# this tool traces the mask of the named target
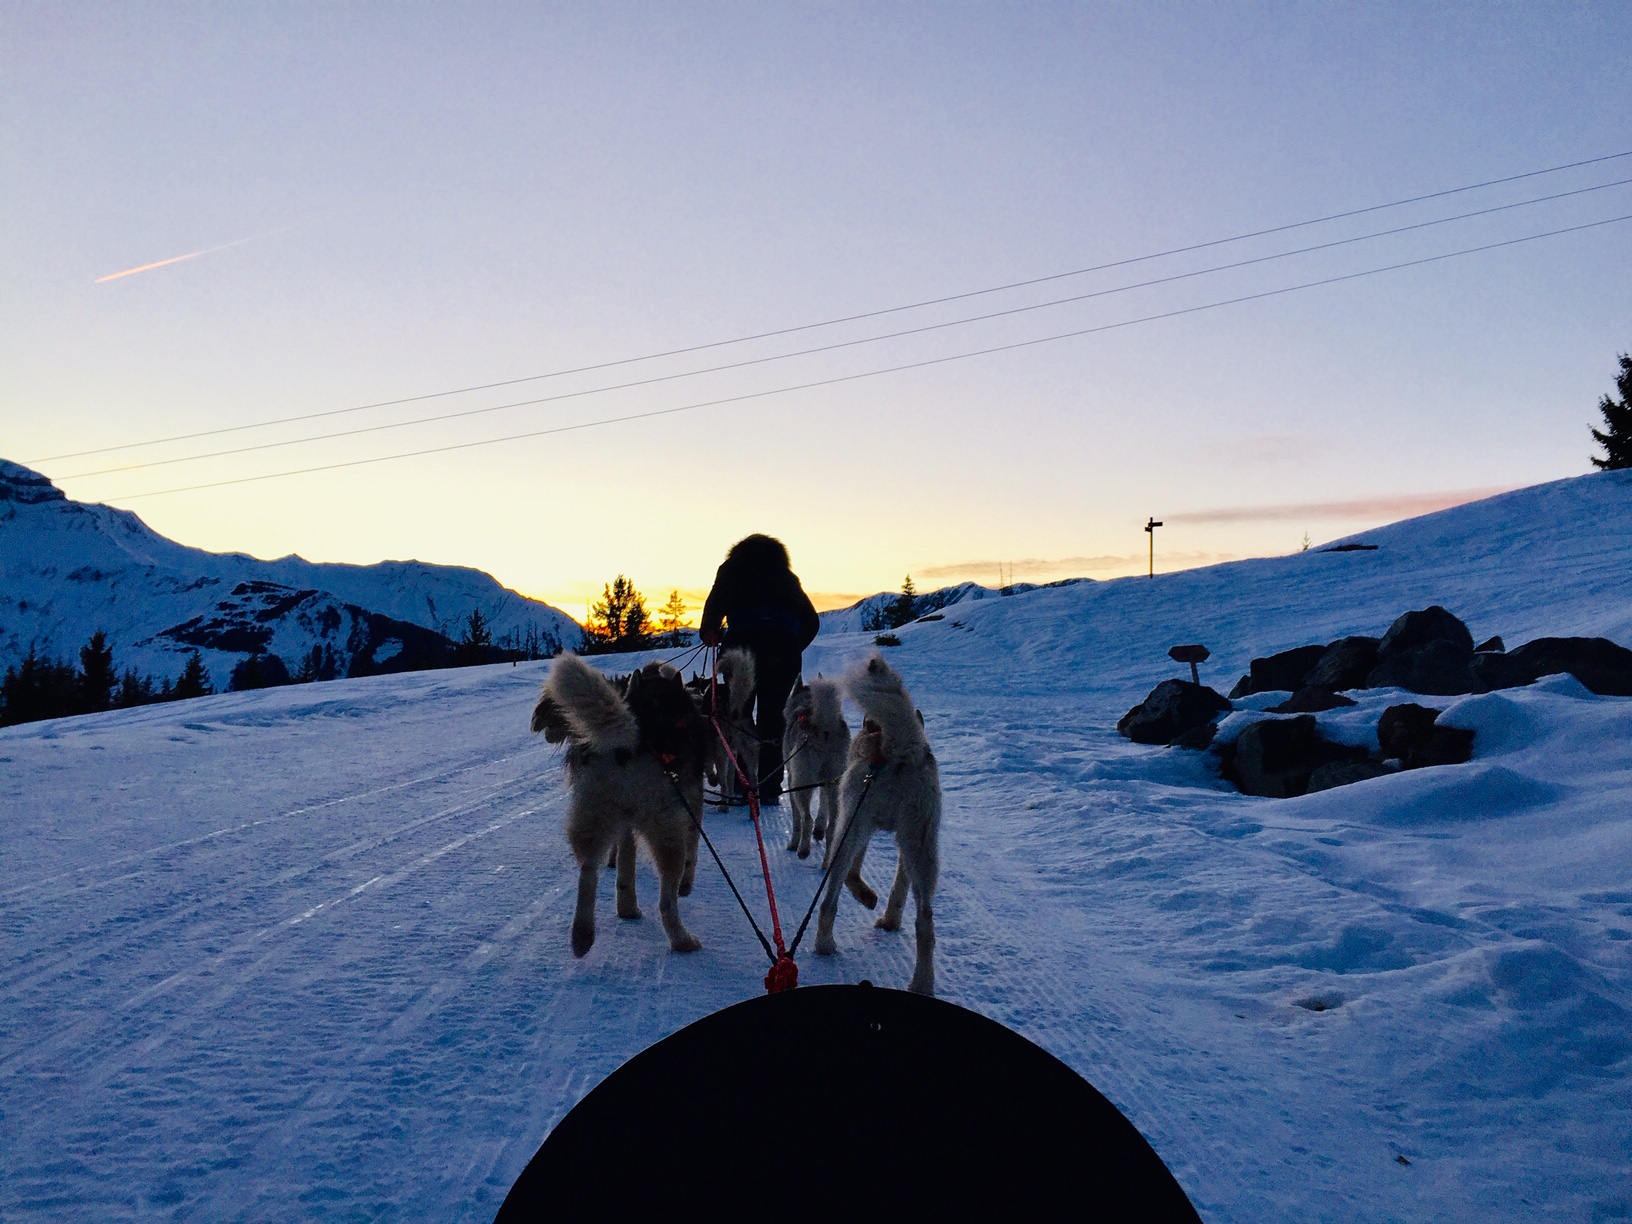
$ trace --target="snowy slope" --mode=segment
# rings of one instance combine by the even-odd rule
[[[535,629],[571,647],[581,640],[581,630],[566,614],[501,586],[476,569],[394,561],[368,566],[312,563],[295,556],[265,562],[242,554],[215,554],[177,544],[155,533],[131,512],[70,501],[42,475],[0,459],[0,668],[18,662],[33,644],[44,653],[69,659],[97,628],[107,632],[118,665],[164,676],[176,675],[187,650],[198,647],[219,684],[250,648],[238,637],[200,632],[199,625],[225,621],[259,628],[262,648],[282,655],[292,671],[313,645],[327,644],[342,652],[342,666],[358,652],[388,654],[407,635],[377,621],[383,617],[456,638],[468,613],[480,609],[499,637]],[[195,621],[191,634],[165,632]]]
[[[900,596],[895,592],[881,592],[867,597],[845,608],[832,610],[820,614],[820,632],[826,634],[847,633],[863,631],[869,622],[894,605]],[[1002,591],[969,582],[920,594],[915,599],[914,606],[917,617],[944,611],[953,606],[1002,596]],[[1007,588],[1011,596],[1041,589],[1038,584],[1016,583]],[[1092,580],[1084,578],[1069,578],[1045,585],[1052,588],[1068,586]]]
[[[1366,534],[1375,553],[1310,554],[979,601],[942,620],[905,627],[889,657],[907,676],[941,762],[946,793],[938,957],[942,993],[1032,1037],[1083,1073],[1143,1129],[1208,1220],[1615,1219],[1632,1211],[1632,699],[1592,696],[1567,675],[1484,696],[1428,699],[1476,734],[1473,760],[1281,801],[1240,796],[1221,784],[1207,755],[1133,745],[1114,734],[1115,719],[1176,668],[1162,654],[1175,641],[1206,641],[1221,687],[1265,651],[1382,628],[1402,610],[1438,602],[1512,645],[1545,633],[1632,637],[1632,477],[1611,473],[1538,487]],[[564,793],[558,753],[524,731],[544,663],[353,680],[230,696],[0,730],[0,924],[0,1215],[14,1220],[132,1216],[487,1219],[553,1122],[621,1061],[688,1021],[761,989],[763,958],[711,864],[682,907],[704,951],[670,955],[656,921],[617,922],[603,894],[599,942],[581,962],[566,947],[575,872],[560,829]],[[912,936],[884,933],[846,899],[834,959],[800,955],[803,981],[906,982]],[[819,868],[772,848],[784,918],[809,898]],[[870,634],[822,634],[805,665],[832,674],[870,647]],[[708,817],[731,867],[750,882],[755,853],[742,817]],[[1405,694],[1368,690],[1359,707],[1321,716],[1338,735]],[[790,1136],[792,1175],[822,1176],[813,1137]],[[894,851],[886,839],[869,853],[868,876],[889,879]],[[889,1122],[858,1117],[861,1141]]]

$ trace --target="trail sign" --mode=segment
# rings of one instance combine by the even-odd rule
[[[1200,644],[1190,644],[1172,646],[1168,652],[1169,657],[1178,662],[1190,664],[1193,682],[1199,684],[1199,673],[1197,669],[1197,664],[1208,659],[1210,655],[1208,648]]]

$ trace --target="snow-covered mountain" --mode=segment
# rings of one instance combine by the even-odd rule
[[[0,459],[0,668],[16,663],[32,648],[71,661],[78,648],[99,628],[109,636],[117,666],[163,677],[178,673],[186,653],[197,648],[219,684],[248,653],[279,654],[293,673],[314,647],[332,649],[342,671],[411,670],[444,651],[473,610],[487,618],[496,641],[538,639],[574,648],[581,640],[581,628],[563,612],[506,588],[476,569],[391,560],[373,565],[319,564],[294,556],[267,561],[236,553],[217,554],[179,544],[156,533],[131,511],[71,501],[42,474]]]
[[[914,598],[914,616],[919,617],[941,613],[948,608],[991,598],[1021,594],[1040,589],[1070,586],[1093,580],[1085,578],[1069,578],[1045,584],[1017,583],[1001,589],[986,587],[971,581],[919,594]],[[820,614],[820,633],[831,634],[868,631],[870,626],[876,626],[883,613],[894,605],[900,596],[899,592],[880,592],[866,597],[852,605]]]

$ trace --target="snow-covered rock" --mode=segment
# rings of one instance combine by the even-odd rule
[[[498,641],[512,635],[520,642],[531,632],[570,648],[581,642],[581,628],[562,611],[509,590],[481,571],[405,560],[363,565],[311,563],[295,555],[268,561],[237,553],[217,554],[179,544],[156,533],[131,511],[71,501],[42,474],[0,459],[0,669],[19,661],[30,648],[70,660],[95,630],[103,630],[114,650],[116,666],[164,677],[177,675],[187,651],[198,649],[219,685],[247,652],[276,652],[293,672],[314,646],[339,652],[342,671],[360,658],[359,671],[409,669],[434,652],[434,639],[457,638],[469,613],[480,610]]]

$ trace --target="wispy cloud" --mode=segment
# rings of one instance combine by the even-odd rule
[[[1286,521],[1301,522],[1338,519],[1376,519],[1385,521],[1430,513],[1509,491],[1507,486],[1377,497],[1342,501],[1283,503],[1219,508],[1168,514],[1168,521],[1176,523],[1224,523],[1266,521]]]
[[[288,225],[273,230],[249,236],[245,238],[152,262],[95,278],[93,283],[102,284],[152,270],[191,260],[202,256],[236,247],[294,229],[294,225]]]

